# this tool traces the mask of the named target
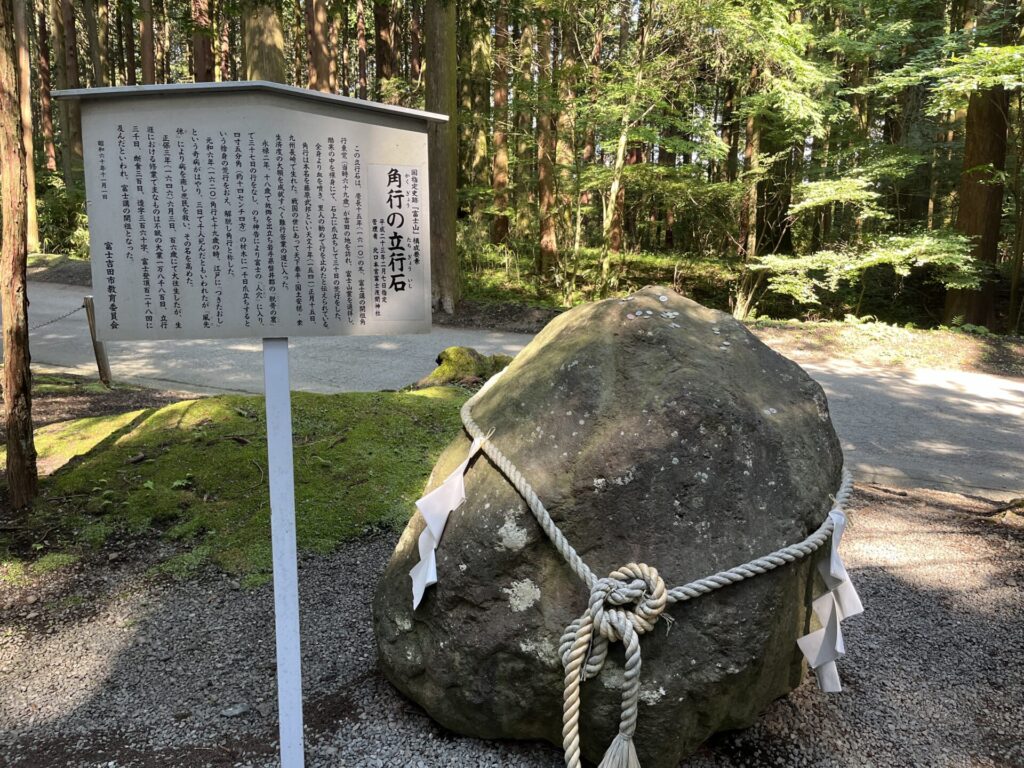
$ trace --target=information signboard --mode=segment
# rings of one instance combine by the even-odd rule
[[[282,768],[300,768],[304,763],[294,488],[287,339],[291,336],[397,334],[430,331],[429,193],[427,155],[427,125],[447,117],[260,81],[71,90],[53,94],[82,101],[84,160],[97,336],[104,341],[263,338],[274,585],[280,745]]]
[[[426,130],[428,114],[261,82],[66,91],[62,95],[82,98],[83,141],[98,338],[104,340],[228,338],[428,332],[430,320],[429,205]]]

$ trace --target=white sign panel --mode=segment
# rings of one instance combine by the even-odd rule
[[[430,269],[426,123],[399,115],[381,114],[274,93],[201,92],[82,101],[91,254],[98,335],[103,340],[271,337],[428,332],[430,323]]]

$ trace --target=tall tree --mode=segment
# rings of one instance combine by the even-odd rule
[[[39,118],[40,131],[42,136],[46,168],[50,171],[57,171],[52,113],[51,88],[50,49],[46,0],[42,0],[42,5],[37,10],[37,70],[39,81]]]
[[[1003,86],[999,84],[971,92],[966,115],[963,163],[959,181],[956,229],[973,240],[972,257],[981,264],[994,269],[998,259],[1004,188],[1003,177],[1007,148],[1009,98]],[[969,324],[992,326],[995,320],[995,285],[992,275],[986,275],[980,290],[951,290],[947,292],[944,315],[947,324],[958,318]],[[1011,38],[1011,25],[999,17],[1009,3],[988,3],[983,0],[968,0],[965,4],[965,27],[972,28],[983,26],[989,28],[980,42],[990,44],[1007,43]]]
[[[191,9],[193,29],[192,40],[193,64],[193,74],[195,82],[213,82],[215,78],[215,63],[213,47],[214,35],[210,9],[210,0],[191,0]]]
[[[523,23],[518,39],[518,57],[514,83],[513,121],[516,141],[514,176],[515,208],[516,212],[515,227],[518,236],[525,237],[530,230],[533,219],[532,201],[535,190],[533,171],[537,153],[531,154],[533,126],[533,115],[535,106],[533,70],[534,58],[534,46],[533,23]]]
[[[341,58],[339,76],[339,85],[342,95],[350,97],[351,85],[350,36],[349,5],[346,3],[342,3],[340,13],[340,44]]]
[[[539,209],[540,232],[536,271],[542,280],[550,280],[558,257],[555,202],[555,175],[554,158],[556,147],[552,67],[551,38],[552,21],[544,11],[538,14],[537,27],[538,102],[537,117],[537,194]]]
[[[36,451],[34,445],[31,412],[31,381],[26,290],[26,163],[21,128],[14,28],[13,0],[0,0],[0,198],[2,202],[2,233],[0,237],[0,302],[2,306],[4,419],[7,438],[7,464],[8,506],[17,511],[31,504],[37,493]]]
[[[422,41],[421,4],[416,0],[412,0],[408,3],[409,17],[409,78],[418,84],[421,77],[422,67]]]
[[[1004,187],[1002,180],[1007,148],[1007,118],[1009,99],[1003,87],[996,86],[971,93],[967,112],[963,166],[959,184],[959,202],[955,229],[973,239],[972,255],[980,263],[994,266],[997,262]],[[945,317],[948,323],[960,317],[965,323],[993,326],[995,285],[992,279],[986,279],[980,290],[950,290],[947,294]]]
[[[432,300],[434,308],[452,314],[461,292],[458,252],[456,246],[455,220],[457,203],[457,159],[458,155],[456,93],[456,15],[455,0],[425,0],[424,15],[424,33],[429,53],[426,70],[426,106],[428,110],[449,116],[448,123],[430,123],[428,137],[428,159],[431,190],[430,223]]]
[[[308,88],[320,91],[331,91],[331,53],[329,37],[330,33],[326,0],[305,0],[307,53],[308,59]]]
[[[26,188],[26,239],[27,247],[30,252],[37,252],[40,248],[38,223],[36,205],[33,141],[28,21],[27,21],[28,3],[24,0],[14,0],[13,6],[15,43],[17,54],[17,70],[19,89],[20,120],[24,157],[28,160],[25,164]]]
[[[395,26],[391,0],[373,0],[375,68],[375,93],[378,99],[392,103],[396,101],[394,93],[390,90],[389,81],[395,77],[396,71]]]
[[[490,233],[492,244],[502,244],[507,241],[509,232],[509,218],[507,213],[509,205],[508,185],[509,181],[509,164],[507,139],[509,63],[508,54],[509,40],[508,17],[508,0],[499,0],[494,27],[493,103],[494,109],[492,178],[493,204],[496,212],[492,220]]]
[[[260,0],[255,0],[247,5],[243,11],[245,63],[246,61],[246,80],[260,80],[283,83],[287,82],[288,75],[285,54],[285,40],[281,19],[275,6]]]
[[[356,33],[357,55],[358,83],[357,96],[361,99],[368,99],[368,58],[364,0],[356,0]]]
[[[156,83],[156,63],[154,23],[152,0],[141,0],[140,31],[142,83],[146,85]]]
[[[131,85],[137,85],[136,39],[135,35],[134,4],[133,0],[120,0],[120,20],[123,30],[125,54],[126,84]]]
[[[109,84],[108,15],[108,0],[83,0],[83,6],[93,79],[93,83],[97,86],[105,86]]]

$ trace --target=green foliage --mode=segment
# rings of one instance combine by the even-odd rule
[[[86,260],[89,256],[88,221],[85,209],[85,196],[83,191],[76,187],[68,188],[61,177],[54,173],[42,173],[37,180],[37,207],[41,246],[44,252],[61,254]]]
[[[774,292],[791,297],[801,304],[819,304],[825,294],[837,292],[841,284],[855,285],[863,279],[864,273],[873,268],[886,266],[899,276],[909,276],[913,270],[928,267],[934,279],[949,288],[977,288],[980,278],[980,270],[970,257],[971,245],[968,239],[958,234],[943,232],[922,232],[911,235],[884,235],[859,244],[849,244],[842,248],[817,252],[803,256],[768,255],[759,259],[758,268],[768,273],[768,284]]]

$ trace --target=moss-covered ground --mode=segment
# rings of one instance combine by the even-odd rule
[[[0,543],[0,579],[12,583],[30,578],[36,570],[61,567],[94,553],[112,540],[156,535],[177,542],[176,555],[156,566],[157,571],[186,576],[212,563],[252,585],[268,579],[271,571],[264,400],[250,396],[217,396],[114,416],[79,419],[41,429],[39,445],[42,462],[52,454],[79,454],[42,481],[42,494],[24,530]],[[468,394],[457,388],[437,387],[413,392],[350,393],[331,395],[296,393],[293,397],[297,531],[300,550],[327,552],[341,542],[373,529],[399,527],[405,523],[440,451],[459,428],[458,409]]]

